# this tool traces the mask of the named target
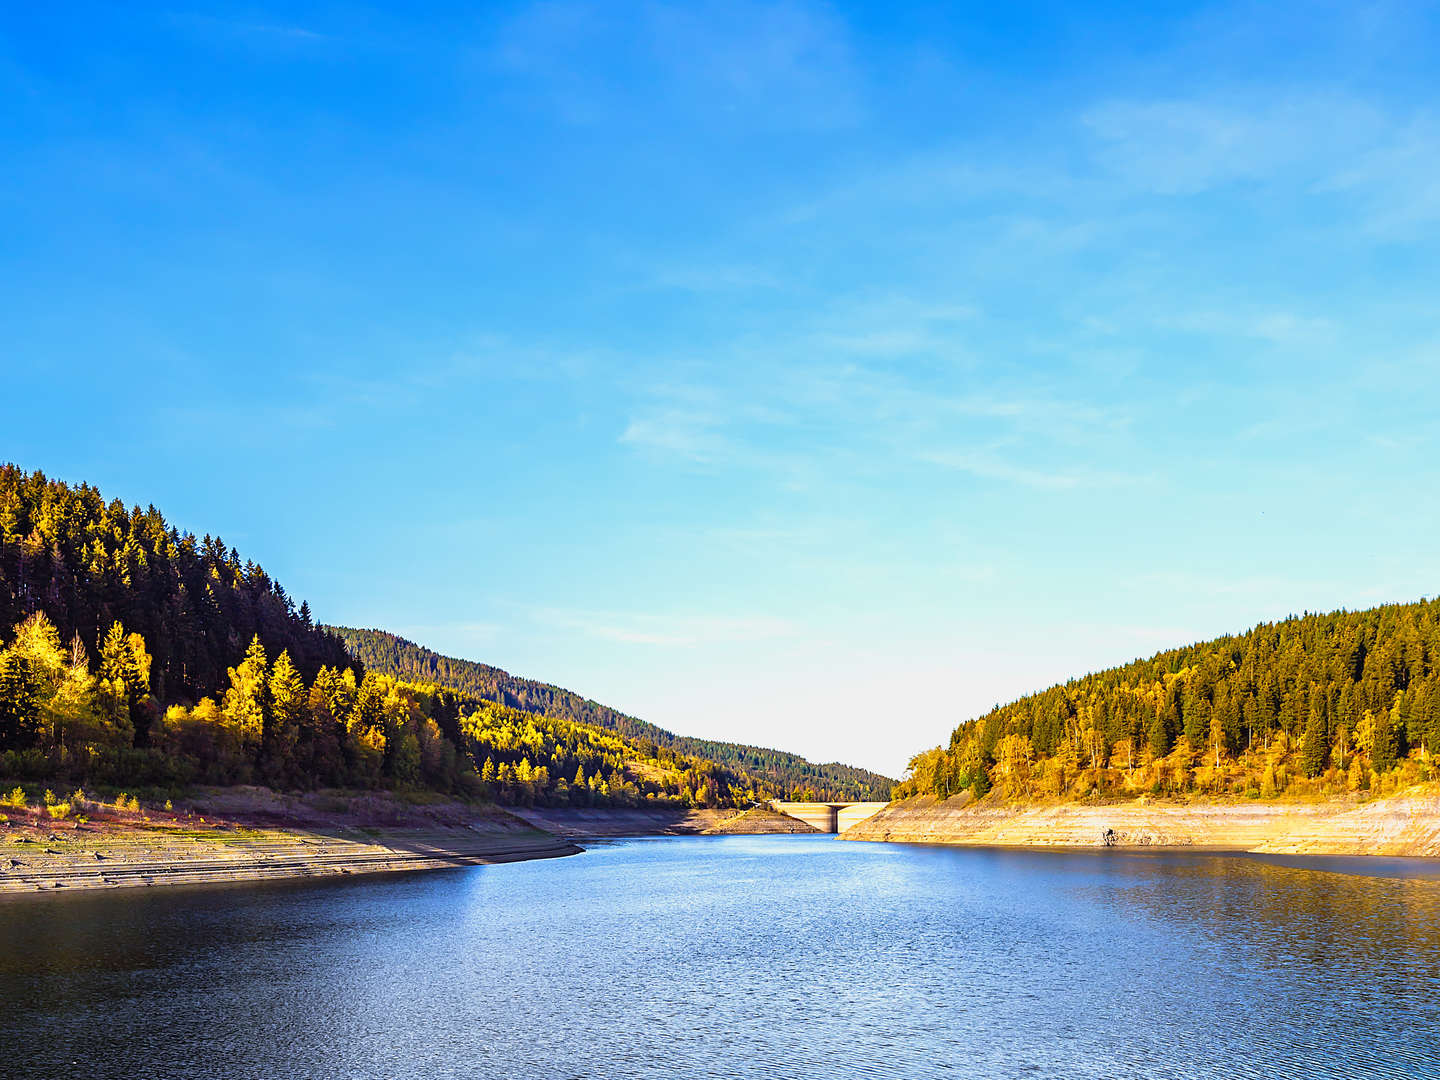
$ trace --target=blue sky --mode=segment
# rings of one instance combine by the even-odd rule
[[[181,527],[223,535],[331,621],[391,628],[440,649],[559,683],[682,732],[753,741],[891,771],[988,706],[1071,675],[1290,613],[1432,596],[1440,579],[1436,401],[1440,401],[1440,153],[1435,14],[1405,4],[1039,5],[599,2],[372,8],[341,4],[13,7],[0,17],[0,457],[163,510]]]

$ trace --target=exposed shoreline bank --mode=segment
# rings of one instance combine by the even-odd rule
[[[1106,804],[1062,803],[1031,805],[974,803],[967,795],[942,801],[929,795],[895,803],[840,835],[846,840],[1022,847],[1190,847],[1205,850],[1297,855],[1356,855],[1440,857],[1440,792],[1431,784],[1367,802],[1336,800],[1319,803],[1193,802],[1177,803],[1142,800]]]
[[[503,808],[446,802],[416,806],[390,795],[336,792],[288,795],[257,788],[212,789],[179,810],[120,811],[103,804],[84,817],[54,821],[37,811],[11,816],[0,831],[0,897],[37,893],[402,872],[560,857],[582,853],[577,840],[645,836],[764,834],[816,832],[808,823],[771,810],[639,808]]]
[[[151,849],[126,853],[116,843],[75,845],[56,840],[38,855],[10,849],[0,870],[0,895],[56,891],[271,880],[275,879],[401,872],[559,857],[581,853],[581,847],[537,832],[528,842],[517,836],[453,836],[424,831],[395,830],[370,838],[298,833],[265,833],[240,852],[228,851],[213,842],[207,851],[177,854],[155,849],[152,837],[120,838],[126,848],[149,842]]]
[[[417,806],[388,795],[345,793],[285,795],[254,788],[213,790],[180,810],[122,810],[102,804],[73,819],[53,820],[40,813],[10,814],[0,834],[0,896],[76,890],[250,881],[400,872],[558,857],[580,853],[582,848],[495,807],[448,802]]]
[[[651,836],[811,833],[818,831],[804,821],[771,810],[636,808],[607,809],[601,808],[536,808],[513,809],[510,813],[537,828],[570,839],[594,839]]]

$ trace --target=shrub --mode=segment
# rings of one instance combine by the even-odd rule
[[[16,785],[0,802],[2,804],[15,809],[22,810],[27,809],[27,805],[25,793],[22,787]]]

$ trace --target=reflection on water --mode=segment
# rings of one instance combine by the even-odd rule
[[[822,836],[639,840],[604,844],[577,858],[361,881],[71,896],[0,904],[0,1073],[24,1077],[758,1077],[1440,1077],[1440,880],[1359,876],[1253,858],[1191,854],[1057,853],[854,844]]]

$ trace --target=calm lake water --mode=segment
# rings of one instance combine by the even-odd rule
[[[881,845],[789,836],[655,839],[601,843],[577,858],[342,882],[120,892],[0,903],[0,1074],[16,1077],[187,1078],[972,1077],[1440,1077],[1440,879],[1363,876],[1251,858],[1189,854],[1051,853]],[[1401,876],[1410,868],[1391,862],[1374,867]]]

